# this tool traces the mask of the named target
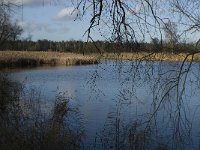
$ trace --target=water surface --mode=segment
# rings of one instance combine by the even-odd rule
[[[31,133],[35,135],[39,134],[41,138],[35,144],[35,149],[40,149],[41,145],[46,146],[49,144],[44,142],[45,137],[47,141],[53,140],[57,145],[59,142],[64,145],[58,149],[140,149],[198,149],[200,140],[199,135],[200,116],[199,101],[200,94],[199,90],[200,86],[199,73],[200,64],[196,63],[192,64],[179,62],[140,62],[118,61],[107,61],[101,64],[84,66],[38,68],[9,71],[7,73],[8,79],[21,85],[21,91],[18,96],[21,110],[25,116],[30,116],[25,119],[19,119],[21,121],[19,129],[26,131],[23,135],[28,131],[29,127],[37,129]],[[38,127],[33,126],[33,121],[35,125],[35,121],[42,125],[39,129],[46,128],[50,125],[49,130],[44,133],[38,131]],[[57,141],[52,136],[59,136],[63,140]],[[61,135],[63,131],[67,131],[65,136]],[[74,146],[69,148],[69,142]]]

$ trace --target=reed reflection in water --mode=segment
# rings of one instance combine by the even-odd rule
[[[70,99],[65,97],[60,93],[57,95],[52,108],[47,115],[45,111],[44,106],[42,106],[42,99],[33,91],[30,93],[26,93],[25,97],[23,92],[24,88],[22,84],[9,80],[6,76],[2,75],[0,77],[0,97],[1,101],[0,106],[0,150],[9,149],[25,149],[23,150],[32,149],[72,149],[80,149],[82,139],[84,135],[83,129],[81,126],[81,117],[79,114],[78,109],[70,108],[69,103]],[[32,97],[35,93],[37,97]],[[74,126],[71,122],[75,122]],[[28,99],[27,95],[29,95]]]

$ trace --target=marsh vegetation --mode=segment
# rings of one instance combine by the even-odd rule
[[[45,65],[53,66],[60,65],[68,66],[73,65],[95,64],[98,63],[99,59],[99,55],[86,55],[84,56],[80,54],[67,53],[49,52],[38,52],[34,51],[30,52],[24,51],[0,51],[0,68],[6,68],[25,67],[35,67]]]
[[[97,53],[85,54],[85,55],[74,53],[70,53],[50,52],[46,52],[28,51],[30,52],[24,51],[0,51],[0,67],[1,69],[6,68],[10,68],[31,67],[37,67],[46,65],[47,66],[65,66],[80,65],[84,65],[101,63],[101,60],[106,59],[116,60],[141,61],[167,61],[176,62],[180,61],[195,62],[199,62],[200,60],[200,54],[198,53],[180,53],[176,54],[170,53],[158,53],[138,52],[126,53],[128,52],[122,53],[107,53],[101,54]]]
[[[51,102],[51,105],[47,105],[43,104],[43,99],[38,95],[36,95],[35,90],[27,91],[23,85],[23,84],[9,79],[5,75],[1,74],[0,79],[0,144],[0,149],[4,150],[5,149],[24,149],[22,150],[31,149],[72,149],[80,149],[82,139],[84,135],[83,131],[81,127],[81,118],[77,109],[69,107],[69,99],[60,94],[56,95],[55,100]],[[71,121],[75,121],[75,125],[71,125]]]

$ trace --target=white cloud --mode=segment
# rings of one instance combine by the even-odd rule
[[[147,1],[149,2],[147,3],[146,1],[144,0],[138,1],[140,2],[133,0],[135,1],[131,0],[133,3],[132,2],[133,6],[131,8],[131,10],[130,8],[128,14],[135,14],[133,15],[141,13],[141,11],[142,11],[146,8],[147,8],[149,4],[147,4],[149,3],[152,3],[152,0]]]
[[[137,13],[140,13],[141,10],[148,6],[149,5],[145,2],[143,2],[141,3],[136,5],[135,10],[133,10]]]
[[[49,23],[41,23],[25,22],[20,21],[19,20],[18,25],[22,27],[24,31],[24,33],[30,33],[34,35],[38,35],[36,34],[41,33],[39,34],[43,33],[44,35],[53,34],[67,34],[69,32],[69,28],[65,27],[67,26],[61,25],[60,25],[52,23],[51,24]]]
[[[57,14],[55,18],[57,20],[64,20],[75,19],[76,15],[77,17],[78,10],[76,8],[72,7],[67,7],[67,8],[60,10]]]
[[[48,32],[46,33],[53,32],[51,33],[56,32],[56,29],[54,29],[54,25],[52,24],[45,23],[41,23],[25,22],[18,22],[18,26],[19,25],[25,30],[23,31],[28,33],[41,32]]]
[[[45,25],[38,23],[23,22],[18,22],[18,25],[22,27],[25,32],[31,32],[32,33],[33,32],[42,31],[43,27],[45,30]]]

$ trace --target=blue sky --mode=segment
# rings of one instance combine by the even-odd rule
[[[20,26],[24,29],[23,38],[25,38],[31,35],[33,40],[45,39],[57,41],[66,40],[80,40],[87,41],[87,35],[83,36],[85,32],[89,26],[91,17],[89,13],[84,16],[81,20],[76,18],[78,10],[74,9],[73,4],[72,6],[71,0],[5,0],[14,3],[20,6],[23,4],[23,8],[21,7],[17,9],[16,17],[18,21]],[[110,28],[108,28],[104,25],[101,24],[97,30],[100,29],[105,37],[110,39],[111,33]],[[145,2],[144,6],[140,1],[134,2],[135,3],[132,7],[134,12],[139,13],[143,8],[147,6]],[[92,38],[95,40],[104,40],[105,38],[101,37],[99,31],[92,31]],[[136,34],[139,40],[141,36],[141,32],[137,29],[136,24],[133,24],[134,29],[140,34]],[[104,18],[106,21],[111,22],[109,18]],[[131,16],[131,11],[127,13]]]
[[[75,10],[71,2],[75,0],[3,0],[7,2],[9,1],[16,4],[20,6],[23,4],[23,8],[21,7],[17,8],[15,15],[15,17],[18,21],[19,25],[24,29],[23,38],[25,38],[31,35],[33,40],[45,39],[57,41],[68,40],[86,40],[88,36],[83,36],[85,32],[89,26],[91,17],[88,12],[84,17],[80,19],[76,19],[77,14],[79,10]],[[136,32],[137,39],[142,38],[142,35],[139,29],[141,27],[145,31],[144,35],[146,36],[145,40],[149,41],[153,37],[159,37],[159,31],[151,28],[150,27],[148,31],[146,28],[146,24],[142,25],[143,21],[139,26],[135,23],[133,18],[135,14],[140,15],[144,18],[142,14],[142,10],[147,10],[149,5],[141,0],[130,0],[129,2],[131,10],[127,13],[128,17],[132,18],[133,23],[131,24]],[[178,15],[174,15],[172,8],[168,5],[166,0],[160,0],[160,7],[156,8],[158,15],[166,22],[169,20],[165,18],[170,18],[171,21],[175,22],[179,21]],[[106,38],[110,38],[111,35],[109,30],[112,29],[102,24],[96,31],[92,31],[92,36],[94,40],[105,40],[100,35],[100,34],[97,30],[101,29],[102,34],[106,35]],[[187,33],[186,41],[195,41],[199,38],[199,34]],[[150,16],[146,19],[151,23],[156,21],[152,20],[152,16]],[[111,22],[108,15],[108,18],[104,18],[107,22]],[[177,28],[180,30],[184,30],[184,28],[180,26]],[[137,20],[140,22],[142,20]]]
[[[38,0],[9,0],[9,1],[19,5],[24,4],[23,7],[17,8],[15,15],[15,17],[18,21],[18,24],[24,29],[23,38],[25,38],[29,36],[27,35],[32,35],[32,40],[45,39],[58,41],[65,40],[86,40],[87,38],[84,34],[87,29],[89,25],[89,21],[90,21],[87,16],[81,19],[77,19],[77,10],[75,10],[71,3],[66,0],[65,1],[59,0],[59,2],[58,2],[51,0]],[[101,39],[100,34],[99,36],[97,32],[93,35],[94,39]]]

